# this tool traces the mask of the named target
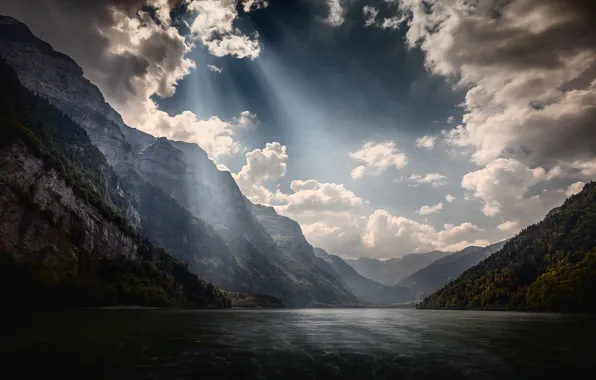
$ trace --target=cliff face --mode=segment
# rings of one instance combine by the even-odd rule
[[[159,139],[125,125],[119,115],[106,103],[98,89],[82,76],[82,71],[72,59],[53,50],[50,45],[33,36],[25,25],[13,19],[0,16],[0,55],[16,72],[23,85],[33,92],[41,95],[85,129],[93,143],[106,158],[108,164],[118,177],[117,181],[107,181],[108,203],[112,203],[130,220],[135,229],[188,264],[194,272],[229,290],[267,294],[281,298],[290,306],[305,306],[314,301],[337,304],[354,299],[347,289],[318,278],[319,268],[306,256],[289,260],[284,257],[286,250],[275,241],[253,213],[253,205],[243,196],[229,172],[220,172],[199,145]],[[126,194],[125,199],[114,199],[122,192]],[[303,278],[304,273],[308,273],[308,280]]]
[[[132,238],[120,230],[117,225],[108,221],[95,209],[80,199],[58,174],[54,169],[47,170],[42,159],[37,156],[21,142],[0,148],[0,216],[0,252],[12,252],[19,259],[35,255],[43,255],[43,260],[48,260],[65,271],[71,273],[76,273],[78,266],[77,252],[82,249],[98,257],[112,259],[122,256],[128,259],[135,259],[138,246]]]

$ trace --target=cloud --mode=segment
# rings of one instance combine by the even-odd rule
[[[371,6],[367,5],[365,6],[364,6],[362,10],[365,23],[365,27],[368,27],[374,25],[379,12],[379,10]]]
[[[284,196],[284,201],[285,205],[278,207],[278,210],[285,214],[289,214],[331,212],[355,212],[362,208],[366,202],[349,190],[343,184],[329,183],[322,183],[313,179],[304,181],[300,180],[292,180],[290,187],[293,193]]]
[[[415,146],[419,148],[424,148],[430,150],[434,149],[437,138],[436,136],[428,136],[428,135],[416,139],[416,144]]]
[[[250,152],[246,153],[246,163],[237,174],[232,175],[244,195],[250,200],[255,203],[270,205],[275,198],[275,193],[273,193],[265,187],[265,183],[277,180],[285,175],[287,168],[287,162],[288,156],[286,152],[286,147],[277,142],[266,143],[265,149],[256,149]]]
[[[330,25],[334,27],[341,26],[344,22],[344,10],[340,0],[326,0],[329,8],[329,13],[326,21]]]
[[[238,17],[235,0],[193,0],[188,3],[188,9],[196,14],[196,17],[189,27],[193,34],[209,51],[213,55],[220,57],[230,55],[239,58],[247,58],[254,59],[258,57],[261,51],[261,45],[258,39],[258,34],[254,39],[244,34],[237,28],[233,26]],[[244,11],[250,11],[257,3],[257,9],[263,2],[256,2],[252,1],[244,3]]]
[[[208,153],[209,157],[215,160],[220,157],[230,155],[242,151],[242,145],[234,139],[233,135],[239,130],[250,128],[256,120],[256,116],[246,111],[230,121],[224,121],[217,117],[212,117],[206,120],[201,120],[193,113],[189,111],[185,111],[175,116],[171,116],[164,112],[159,110],[153,110],[147,118],[144,127],[145,131],[157,137],[166,137],[172,140],[191,142],[196,143]]]
[[[578,193],[582,190],[585,184],[584,182],[579,181],[570,185],[567,189],[565,193],[567,197],[569,197]]]
[[[442,201],[437,204],[432,206],[423,206],[419,209],[418,213],[420,216],[429,215],[434,213],[438,213],[442,210],[443,206],[443,205]]]
[[[251,12],[251,11],[265,8],[269,6],[268,0],[243,0],[243,11],[246,13]]]
[[[354,160],[363,164],[352,171],[352,177],[355,179],[361,178],[365,175],[379,175],[392,167],[400,169],[407,165],[407,158],[405,154],[400,152],[396,149],[394,141],[385,141],[383,142],[366,142],[358,151],[350,153],[350,157]]]
[[[454,116],[450,116],[447,120],[447,123],[450,125],[456,124],[456,120]]]
[[[484,168],[480,170],[466,174],[462,180],[462,186],[466,189],[474,192],[474,196],[480,199],[484,202],[483,213],[488,216],[495,216],[502,212],[502,208],[508,201],[521,200],[531,187],[537,184],[546,177],[544,169],[540,168],[532,170],[520,162],[513,159],[497,159],[489,164]]]
[[[501,158],[493,161],[484,168],[467,174],[462,178],[462,187],[473,192],[473,196],[480,200],[483,204],[482,212],[487,216],[493,218],[499,217],[503,220],[517,223],[521,226],[529,225],[540,220],[553,208],[562,204],[566,196],[566,189],[554,189],[544,190],[531,197],[527,194],[543,181],[548,180],[548,174],[544,169],[539,167],[531,169],[517,160]]]
[[[380,27],[384,29],[391,29],[395,30],[399,29],[402,23],[406,20],[406,16],[396,16],[394,17],[384,18],[383,22],[381,23]]]
[[[484,230],[473,224],[469,222],[465,222],[459,225],[449,224],[445,224],[443,230],[438,233],[441,240],[444,244],[452,244],[461,242],[463,238],[464,239],[470,238],[474,234],[478,232],[483,232]]]
[[[416,222],[406,218],[398,216],[394,216],[385,210],[375,210],[368,219],[367,225],[363,232],[363,243],[369,248],[374,248],[379,251],[392,257],[396,253],[404,253],[426,252],[431,250],[437,245],[436,236],[436,232],[432,226]]]
[[[553,0],[519,0],[510,2],[497,0],[483,0],[472,2],[465,0],[408,0],[399,2],[399,12],[409,14],[407,40],[409,47],[420,47],[426,56],[426,66],[432,73],[450,78],[461,88],[466,88],[463,122],[447,133],[447,142],[453,146],[473,150],[472,158],[479,164],[486,164],[500,157],[514,158],[530,166],[552,166],[561,161],[570,163],[595,157],[596,148],[592,142],[596,139],[596,130],[593,126],[596,119],[596,30],[593,20],[596,10],[592,2]]]
[[[490,245],[490,241],[482,239],[481,239],[476,240],[471,242],[467,241],[463,241],[449,245],[443,247],[442,250],[448,252],[460,251],[470,246],[484,247]]]
[[[385,210],[376,210],[369,216],[362,235],[362,239],[365,247],[374,252],[371,256],[382,257],[389,257],[412,253],[428,252],[435,249],[450,251],[460,250],[470,245],[477,245],[484,246],[490,243],[486,240],[471,240],[475,235],[483,230],[468,222],[456,226],[451,224],[445,225],[443,230],[437,231],[430,225],[417,222],[404,217],[392,215]]]
[[[447,183],[447,177],[438,173],[429,173],[423,176],[417,174],[413,174],[405,180],[410,183],[415,187],[421,184],[429,184],[433,187],[437,188],[443,186]]]
[[[448,203],[451,203],[457,198],[455,197],[450,194],[447,194],[445,198]]]
[[[351,173],[351,177],[354,179],[361,179],[364,175],[366,171],[366,167],[364,166],[357,166]]]
[[[503,223],[502,223],[497,226],[498,230],[508,233],[512,235],[517,233],[522,230],[521,229],[519,222],[515,221],[507,221]]]
[[[206,65],[206,66],[210,71],[218,73],[222,73],[223,69],[215,66],[213,65]]]

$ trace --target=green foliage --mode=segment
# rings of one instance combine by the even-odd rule
[[[596,247],[596,183],[592,182],[586,185],[583,191],[569,198],[560,209],[552,211],[541,223],[530,226],[506,243],[503,249],[462,274],[459,278],[424,300],[419,306],[423,308],[470,308],[580,312],[596,312],[596,277],[594,248]]]
[[[21,252],[0,253],[0,302],[12,304],[67,306],[90,306],[131,305],[196,308],[205,307],[231,307],[231,301],[217,288],[191,273],[186,264],[181,263],[134,232],[125,219],[108,203],[117,198],[110,194],[110,185],[119,180],[97,148],[93,146],[85,130],[50,104],[47,100],[33,94],[22,86],[13,70],[0,59],[0,148],[21,142],[25,144],[42,159],[47,170],[52,169],[70,186],[78,197],[99,211],[105,219],[117,225],[123,233],[134,238],[138,245],[137,256],[133,258],[120,257],[109,259],[92,255],[80,247],[76,248],[78,267],[74,272],[64,273],[57,267],[48,264],[38,255],[25,255]],[[47,210],[41,210],[32,197],[36,189],[20,189],[21,201],[32,213],[60,228],[64,227],[64,220],[54,218],[53,214]],[[65,231],[68,236],[74,235]]]

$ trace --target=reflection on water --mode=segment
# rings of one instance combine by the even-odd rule
[[[13,315],[2,326],[1,364],[6,373],[17,373],[19,378],[50,378],[113,379],[171,379],[234,378],[251,379],[307,378],[450,379],[582,378],[596,369],[596,321],[593,317],[493,312],[431,311],[385,309],[320,310],[237,310],[215,311],[117,310],[92,310],[72,312]]]

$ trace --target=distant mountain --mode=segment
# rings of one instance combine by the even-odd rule
[[[502,248],[505,242],[501,242],[485,247],[470,246],[460,251],[441,258],[401,280],[398,285],[406,287],[419,299],[429,295],[456,278],[469,268],[477,264]]]
[[[384,285],[369,279],[361,275],[349,265],[344,260],[338,256],[328,254],[327,252],[320,248],[315,248],[315,255],[328,263],[337,276],[346,284],[348,288],[361,302],[384,305],[409,301],[413,300],[413,295],[407,288],[400,286],[390,286]]]
[[[118,193],[110,191],[120,183],[100,151],[92,144],[86,132],[47,101],[23,87],[12,69],[0,58],[0,290],[0,305],[85,306],[133,305],[171,307],[229,307],[231,301],[216,287],[192,274],[186,266],[136,233],[117,210],[115,204],[127,205],[127,195],[121,188]]]
[[[34,36],[25,25],[12,18],[0,16],[0,56],[16,73],[21,83],[30,91],[42,97],[85,130],[94,146],[98,148],[105,160],[95,168],[103,176],[111,175],[111,180],[103,184],[108,194],[106,202],[117,209],[135,230],[188,265],[194,273],[229,291],[270,295],[283,300],[286,306],[307,306],[313,302],[337,305],[353,302],[354,298],[342,284],[330,281],[321,275],[316,261],[301,261],[300,253],[290,260],[287,254],[268,232],[255,215],[253,205],[243,195],[229,172],[219,171],[203,149],[197,145],[155,137],[126,125],[118,113],[106,103],[100,91],[83,76],[83,71],[71,58],[54,50],[50,45]]]
[[[400,258],[393,258],[382,261],[377,259],[365,258],[360,258],[353,260],[345,260],[345,262],[355,269],[358,273],[368,278],[386,285],[393,285],[397,284],[404,278],[440,258],[452,254],[439,251],[433,251],[428,253],[412,254],[406,255]]]
[[[563,205],[548,214],[543,221],[528,227],[507,242],[501,250],[465,272],[458,278],[424,300],[419,307],[426,308],[448,308],[530,310],[570,312],[596,312],[596,182],[587,183],[581,192],[567,199]]]

